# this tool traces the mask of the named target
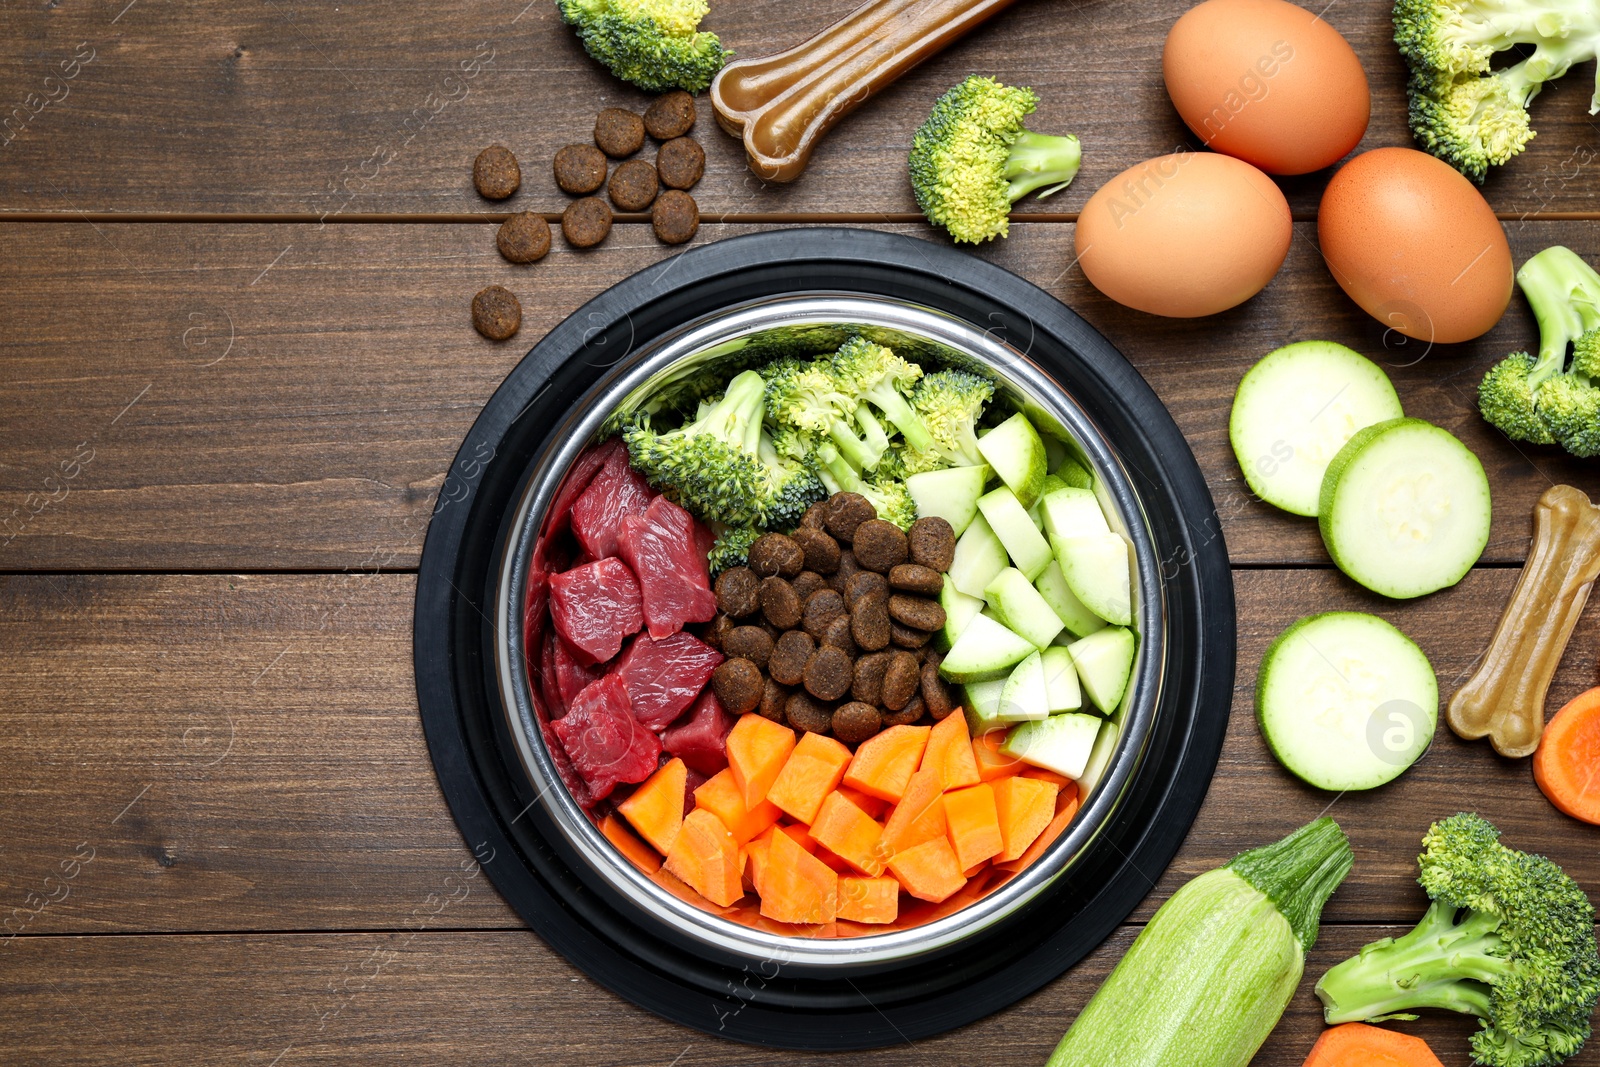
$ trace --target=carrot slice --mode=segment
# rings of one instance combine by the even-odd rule
[[[687,778],[687,768],[682,759],[674,758],[655,772],[616,808],[643,838],[663,855],[670,851],[682,824]]]
[[[899,883],[893,877],[866,877],[854,875],[842,875],[838,881],[838,918],[862,923],[886,924],[895,922],[898,916]]]
[[[1557,809],[1572,817],[1591,824],[1600,824],[1600,688],[1593,688],[1579,695],[1562,708],[1546,727],[1533,759],[1534,778],[1540,789]]]
[[[1028,766],[1017,758],[1001,753],[1000,748],[1007,734],[1005,730],[994,730],[973,739],[972,744],[975,763],[980,779],[987,782],[1024,772]]]
[[[661,868],[662,860],[658,854],[635,835],[624,822],[613,814],[608,814],[600,822],[599,827],[603,835],[632,863],[644,874],[653,875]]]
[[[738,843],[743,844],[754,839],[779,820],[782,813],[776,806],[764,799],[751,810],[746,809],[741,791],[734,779],[730,769],[724,768],[697,788],[694,793],[696,807],[710,811],[721,820]]]
[[[884,828],[882,845],[888,855],[914,847],[934,838],[946,836],[946,819],[943,804],[943,776],[940,768],[932,767],[917,772],[912,776],[900,801],[894,808]]]
[[[799,740],[767,794],[765,799],[802,823],[812,824],[824,800],[839,784],[853,756],[846,746],[835,739],[807,731]]]
[[[747,714],[740,717],[727,737],[726,748],[730,771],[738,787],[747,810],[754,808],[764,799],[795,746],[794,731],[759,715]]]
[[[894,805],[841,784],[836,790],[875,820],[882,821],[885,815],[893,809]]]
[[[1029,766],[1018,776],[1054,784],[1059,789],[1073,783],[1073,779],[1044,768]]]
[[[891,803],[898,803],[922,757],[931,728],[902,725],[885,730],[859,745],[842,782],[852,788]]]
[[[1444,1067],[1429,1046],[1420,1038],[1360,1023],[1348,1023],[1325,1030],[1312,1049],[1303,1067]]]
[[[1039,780],[1027,775],[1019,775],[999,780],[992,784],[1003,844],[1003,848],[996,858],[1001,863],[1019,858],[1047,827],[1055,814],[1056,798],[1061,787],[1054,782]]]
[[[810,836],[819,844],[864,874],[875,877],[882,874],[884,866],[882,839],[883,828],[843,796],[834,791],[824,800],[810,829]]]
[[[776,832],[768,838],[767,855],[761,878],[761,916],[781,922],[816,924],[833,922],[837,915],[838,875],[820,860],[805,850],[788,833]]]
[[[936,903],[944,900],[962,888],[966,881],[949,841],[944,837],[939,837],[894,855],[889,861],[889,870],[909,894],[920,899]]]
[[[960,868],[970,876],[976,867],[1001,852],[1004,845],[993,787],[986,782],[966,788],[945,793],[943,798],[948,834]]]
[[[1037,860],[1069,825],[1079,810],[1079,793],[1075,782],[1060,792],[1056,799],[1056,813],[1046,827],[1020,857],[1013,860],[995,863],[996,868],[1013,873],[1019,872]]]
[[[981,780],[974,756],[965,715],[952,712],[932,728],[920,765],[918,770],[938,769],[943,777],[943,788],[947,790],[978,784]]]
[[[718,817],[703,808],[697,808],[686,817],[675,842],[665,861],[665,869],[699,892],[714,903],[726,907],[743,896],[741,873],[743,862],[738,844]]]

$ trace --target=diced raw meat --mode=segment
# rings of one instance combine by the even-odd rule
[[[663,747],[669,752],[682,759],[689,768],[710,777],[727,766],[726,740],[736,720],[724,710],[714,693],[707,689],[700,696],[684,721],[668,729],[662,736]]]
[[[548,540],[567,528],[573,507],[576,501],[606,464],[619,453],[626,459],[626,447],[621,438],[617,437],[582,452],[574,461],[548,509],[541,536],[541,540]],[[538,559],[538,548],[534,554]]]
[[[582,656],[558,635],[551,635],[554,648],[554,667],[556,683],[564,706],[569,707],[583,689],[591,683],[604,675],[605,671],[594,666],[588,666],[581,662]]]
[[[639,578],[644,614],[651,636],[658,640],[681,630],[686,623],[708,621],[716,614],[716,601],[710,587],[705,554],[698,548],[693,516],[664,497],[657,497],[642,516],[634,515],[622,519],[618,551]]]
[[[573,533],[589,557],[595,560],[616,555],[619,524],[626,515],[644,513],[655,495],[642,475],[631,467],[625,448],[612,453],[603,467],[571,508],[571,525]]]
[[[529,676],[536,674],[540,666],[538,658],[541,654],[542,641],[548,622],[548,574],[535,570],[530,572],[524,618],[524,650]]]
[[[595,801],[605,799],[619,782],[635,783],[643,781],[656,770],[661,747],[657,735],[639,723],[630,712],[626,689],[618,677],[610,675],[587,686],[572,703],[566,716],[554,722],[551,727]]]
[[[560,719],[566,715],[568,704],[560,689],[556,657],[556,647],[561,638],[551,629],[545,633],[540,652],[540,664],[536,679],[552,719]]]
[[[679,632],[656,641],[646,634],[637,635],[623,656],[616,671],[627,688],[633,713],[641,723],[658,731],[666,727],[688,707],[704,687],[714,669],[725,659],[721,653],[689,633]]]
[[[588,784],[579,773],[564,748],[563,743],[552,722],[542,722],[541,727],[543,738],[548,752],[557,770],[559,776],[576,803],[585,810],[592,808],[597,801]]]
[[[694,791],[709,780],[709,776],[701,773],[693,768],[688,768],[686,772],[686,785],[684,801],[684,814],[686,815],[696,807]]]
[[[550,612],[554,627],[580,657],[587,657],[590,663],[608,661],[617,655],[626,636],[639,630],[643,621],[639,583],[627,565],[614,556],[550,576]]]

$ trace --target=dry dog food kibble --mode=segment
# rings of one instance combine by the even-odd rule
[[[849,582],[861,569],[850,549],[841,549],[839,568],[828,577],[829,585],[836,590],[842,593],[846,591]]]
[[[881,702],[883,683],[890,659],[890,652],[875,652],[860,656],[856,662],[851,693],[854,700],[871,705],[876,705]]]
[[[473,172],[474,185],[481,196],[491,200],[507,199],[519,189],[521,177],[519,164],[515,156],[503,146],[493,145],[481,151],[474,161]]]
[[[804,672],[803,682],[805,689],[819,700],[828,701],[837,700],[850,690],[853,679],[853,664],[843,650],[825,645],[814,652],[807,662]]]
[[[941,573],[921,564],[905,563],[892,567],[888,575],[889,585],[896,590],[926,596],[937,597],[943,588],[943,578]]]
[[[655,169],[641,160],[629,160],[619,165],[613,173],[608,184],[608,194],[613,204],[618,210],[633,212],[643,211],[653,203],[659,190],[659,182]]]
[[[925,598],[895,593],[888,598],[888,610],[890,617],[895,621],[912,628],[925,631],[932,631],[944,626],[946,618],[944,609],[936,602]]]
[[[920,650],[927,644],[931,637],[931,633],[905,626],[897,621],[891,620],[891,642],[898,647],[913,650]]]
[[[851,634],[859,648],[868,651],[879,651],[890,645],[890,635],[889,595],[884,591],[874,591],[858,598],[851,606]]]
[[[705,151],[694,138],[680,137],[668,141],[658,149],[656,165],[662,184],[672,189],[687,190],[693,187],[703,176],[705,165]]]
[[[786,704],[790,694],[788,689],[769,678],[766,683],[758,710],[759,714],[775,722],[781,723],[785,721]]]
[[[760,580],[747,566],[737,566],[724,571],[716,578],[715,593],[719,609],[731,617],[742,617],[753,614],[760,608]]]
[[[827,633],[830,624],[837,618],[845,614],[844,598],[834,590],[824,589],[813,594],[805,603],[801,624],[804,631],[819,639]]]
[[[724,636],[722,646],[723,654],[731,658],[741,658],[748,659],[759,667],[765,668],[769,667],[769,659],[774,649],[774,640],[768,632],[759,626],[746,625],[734,628]]]
[[[835,573],[839,565],[841,554],[839,543],[830,535],[818,528],[800,527],[790,535],[792,540],[802,548],[807,568],[824,575]]]
[[[644,123],[640,116],[627,110],[616,108],[606,108],[598,114],[594,129],[595,144],[608,156],[619,159],[632,155],[643,145],[645,133]]]
[[[860,523],[853,536],[852,549],[859,564],[866,570],[886,574],[895,566],[906,561],[908,554],[908,540],[906,534],[893,524],[886,521],[874,518]]]
[[[878,709],[870,704],[858,701],[853,701],[840,706],[832,715],[832,729],[836,738],[848,744],[854,744],[867,740],[878,733],[882,726],[882,718]]]
[[[953,529],[945,519],[934,516],[920,518],[913,523],[908,532],[910,561],[940,573],[948,571],[953,561],[956,539]]]
[[[553,166],[556,183],[562,191],[575,195],[585,195],[595,192],[605,183],[608,163],[605,155],[592,144],[572,144],[564,147],[557,152]]]
[[[720,650],[723,638],[737,625],[727,615],[719,611],[708,626],[704,639],[711,646]]]
[[[748,551],[748,565],[755,574],[761,577],[781,576],[786,579],[794,578],[801,572],[805,563],[804,553],[796,542],[786,535],[775,533],[767,533],[756,539]]]
[[[510,262],[521,264],[536,262],[549,252],[551,245],[551,230],[546,220],[540,215],[529,212],[521,212],[513,215],[502,224],[497,233],[496,244],[501,255]]]
[[[827,501],[818,501],[808,507],[801,517],[798,524],[799,528],[808,529],[823,529],[827,505]]]
[[[758,707],[765,688],[765,680],[756,664],[746,659],[730,658],[721,663],[712,673],[711,684],[713,691],[726,711],[734,715],[742,715],[754,710]]]
[[[876,519],[875,507],[864,497],[855,493],[835,493],[827,500],[824,515],[824,528],[835,537],[844,542],[851,542],[859,526],[864,522]]]
[[[803,607],[792,586],[783,578],[774,576],[762,579],[760,594],[762,610],[766,620],[781,631],[791,629],[798,625],[802,617]]]
[[[693,96],[684,90],[673,90],[658,97],[648,106],[643,119],[646,130],[655,139],[664,141],[683,136],[694,126],[697,115]]]
[[[882,724],[886,728],[898,725],[910,725],[922,718],[925,710],[923,703],[919,695],[914,695],[903,708],[897,711],[884,711],[882,718]]]
[[[929,714],[936,720],[942,720],[954,709],[954,702],[946,684],[938,673],[938,659],[930,659],[922,665],[920,677],[920,692]]]
[[[881,703],[892,711],[901,710],[916,692],[920,682],[920,668],[914,656],[904,651],[897,651],[890,654],[882,685]]]
[[[692,240],[698,229],[700,219],[697,204],[688,193],[675,189],[668,189],[659,196],[652,207],[652,228],[658,240],[671,245],[682,244]]]
[[[612,225],[612,212],[606,202],[597,197],[590,196],[572,202],[563,213],[562,226],[564,237],[573,247],[588,248],[598,244],[608,236]]]
[[[888,595],[889,588],[886,580],[883,576],[870,571],[860,571],[852,576],[845,589],[845,599],[848,606],[853,610],[857,602],[866,596],[876,594]]]
[[[823,734],[829,733],[831,726],[833,712],[829,705],[819,702],[804,690],[797,690],[789,696],[785,709],[785,715],[789,725],[796,729]]]
[[[486,338],[496,341],[503,341],[514,335],[520,326],[521,316],[520,304],[514,294],[500,286],[490,286],[476,294],[472,302],[472,318],[475,329]]]
[[[830,621],[824,634],[820,640],[821,644],[839,648],[853,657],[860,651],[852,636],[850,618],[848,614],[841,614]]]
[[[780,635],[775,643],[767,665],[769,675],[778,682],[787,686],[799,685],[803,681],[805,666],[818,645],[811,635],[801,630],[789,630]]]
[[[797,594],[801,599],[803,603],[808,602],[813,594],[823,589],[829,588],[827,580],[821,575],[810,569],[802,572],[791,582]]]

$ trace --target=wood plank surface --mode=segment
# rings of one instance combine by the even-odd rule
[[[0,952],[0,989],[8,1008],[8,1024],[0,1033],[0,1055],[14,1067],[225,1062],[285,1066],[314,1063],[435,1064],[442,1062],[639,1065],[643,1067],[847,1063],[913,1067],[948,1064],[1035,1067],[1042,1063],[1137,932],[1126,926],[1072,971],[1012,1008],[946,1035],[871,1052],[829,1055],[779,1052],[740,1045],[651,1016],[597,986],[527,932],[434,933],[426,929],[377,934],[32,938]],[[1312,987],[1315,977],[1375,938],[1404,932],[1398,927],[1327,926],[1307,960],[1306,976],[1282,1021],[1252,1062],[1254,1067],[1298,1067],[1324,1025]],[[1427,1039],[1445,1067],[1468,1067],[1471,1019],[1439,1012],[1413,1023],[1390,1024]],[[1566,1062],[1568,1067],[1600,1065],[1600,1050],[1592,1046]]]
[[[547,170],[557,147],[589,138],[595,113],[604,106],[644,107],[647,97],[606,74],[586,57],[549,0],[304,4],[257,0],[230,3],[74,2],[7,6],[0,16],[0,132],[0,211],[384,213],[498,210],[471,191],[470,160],[487,143],[505,142],[522,160],[525,186],[511,207],[557,212],[565,205]],[[1080,135],[1086,158],[1078,182],[1053,199],[1021,205],[1029,213],[1074,213],[1098,186],[1131,164],[1193,141],[1168,101],[1159,71],[1162,41],[1187,0],[1103,0],[1075,3],[1024,0],[869,102],[832,133],[799,183],[764,186],[745,166],[741,147],[705,117],[695,131],[708,150],[707,176],[695,192],[703,214],[795,212],[915,213],[904,166],[909,139],[939,93],[974,70],[1036,88],[1042,99],[1033,128]],[[1587,112],[1592,68],[1582,65],[1544,91],[1531,110],[1538,135],[1521,157],[1492,176],[1484,191],[1496,209],[1511,216],[1540,211],[1595,211],[1596,122]],[[1367,70],[1373,94],[1373,122],[1361,147],[1409,145],[1402,64],[1392,43],[1388,2],[1326,4],[1321,16],[1349,39]],[[704,25],[742,56],[759,56],[799,42],[855,6],[854,0],[716,0]],[[1315,209],[1325,174],[1286,180],[1293,207],[1304,216]]]
[[[642,225],[620,225],[605,244],[587,253],[558,246],[544,262],[519,269],[498,258],[489,225],[64,225],[0,224],[0,321],[0,565],[3,570],[399,568],[415,566],[432,503],[460,441],[496,386],[541,335],[603,289],[670,254]],[[1288,263],[1264,294],[1203,324],[1147,316],[1104,299],[1072,263],[1072,225],[1018,225],[1009,239],[978,254],[1039,284],[1078,311],[1120,348],[1161,395],[1195,450],[1214,496],[1232,558],[1240,564],[1327,564],[1315,524],[1279,512],[1250,495],[1226,438],[1228,407],[1236,382],[1251,363],[1278,345],[1311,337],[1341,341],[1380,360],[1393,375],[1408,413],[1434,420],[1459,435],[1484,460],[1495,494],[1495,524],[1485,561],[1518,563],[1525,554],[1533,502],[1551,484],[1569,481],[1600,499],[1597,469],[1553,449],[1514,444],[1483,423],[1474,410],[1476,381],[1505,352],[1534,344],[1537,330],[1519,296],[1495,331],[1472,344],[1431,347],[1391,335],[1347,300],[1320,263],[1312,224],[1298,224]],[[516,339],[496,346],[471,331],[466,310],[473,292],[491,282],[521,294],[525,323]],[[1557,241],[1600,256],[1600,223],[1523,222],[1509,225],[1517,260]],[[753,231],[753,226],[706,225],[698,244]],[[925,226],[886,227],[925,238]]]
[[[415,581],[408,575],[39,576],[0,577],[0,691],[8,801],[0,810],[0,914],[14,907],[24,935],[117,932],[393,929],[470,858],[437,788],[418,719],[411,669],[410,613]],[[1469,675],[1517,575],[1508,569],[1479,569],[1455,590],[1399,606],[1357,593],[1325,570],[1237,570],[1240,634],[1237,683],[1225,750],[1201,815],[1177,859],[1135,915],[1143,917],[1189,878],[1328,811],[1345,826],[1357,853],[1356,872],[1327,912],[1336,921],[1382,922],[1420,915],[1423,899],[1413,880],[1419,838],[1431,820],[1476,807],[1500,825],[1511,845],[1550,854],[1592,891],[1600,891],[1600,830],[1560,816],[1535,788],[1526,761],[1501,760],[1483,743],[1464,743],[1441,727],[1430,754],[1396,783],[1371,793],[1334,795],[1300,785],[1283,772],[1261,741],[1253,716],[1254,673],[1267,644],[1293,619],[1316,611],[1374,610],[1414,637],[1433,661],[1445,698]],[[1592,608],[1577,631],[1550,697],[1550,710],[1600,680],[1600,619]],[[515,915],[486,887],[450,909],[452,927],[518,927]],[[62,899],[41,907],[50,876],[82,847],[93,853]]]

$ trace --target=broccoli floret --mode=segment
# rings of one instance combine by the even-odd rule
[[[862,470],[870,470],[876,466],[889,442],[874,419],[871,428],[878,431],[868,436],[857,418],[860,399],[842,390],[826,360],[811,361],[784,359],[762,368],[760,372],[765,380],[767,411],[774,422],[813,439],[805,450],[810,453],[822,439],[831,439],[853,465]]]
[[[616,76],[649,92],[663,92],[676,87],[695,93],[707,88],[730,54],[713,33],[695,31],[708,9],[705,0],[556,0],[563,20],[574,26],[588,54],[608,68]]]
[[[915,450],[925,450],[932,445],[933,439],[923,421],[910,404],[907,395],[923,375],[921,367],[898,356],[888,347],[870,342],[858,336],[850,338],[828,361],[830,371],[840,390],[879,411],[899,430],[907,445]],[[864,414],[873,426],[877,424],[870,409]],[[856,421],[861,422],[863,416],[858,409]]]
[[[758,456],[767,469],[768,489],[764,512],[766,525],[774,528],[788,529],[798,524],[800,517],[809,506],[827,496],[827,491],[816,474],[801,457],[779,451],[770,437],[763,431],[758,447]]]
[[[1550,860],[1501,846],[1496,829],[1477,815],[1461,813],[1433,825],[1423,840],[1419,882],[1433,901],[1417,928],[1398,939],[1386,938],[1364,947],[1358,955],[1330,969],[1315,986],[1329,1024],[1414,1017],[1413,1008],[1442,1008],[1479,1016],[1481,1029],[1471,1039],[1476,1062],[1491,1067],[1534,1067],[1561,1062],[1581,1049],[1590,1032],[1590,1017],[1600,993],[1600,960],[1596,953],[1593,908],[1580,887]]]
[[[1010,205],[1034,190],[1050,186],[1039,194],[1041,199],[1069,185],[1078,172],[1082,151],[1077,137],[1035,134],[1024,127],[1024,119],[1036,109],[1038,98],[1030,88],[1006,86],[991,78],[972,75],[939,98],[927,120],[914,135],[909,159],[911,180],[917,203],[930,222],[946,229],[957,242],[977,243],[1008,234]]]
[[[994,392],[993,383],[975,374],[959,370],[943,370],[925,376],[911,396],[911,403],[927,427],[933,440],[932,448],[921,452],[909,451],[904,456],[906,469],[911,473],[951,466],[972,466],[985,462],[977,446],[976,426]]]
[[[1594,372],[1600,368],[1600,300],[1600,276],[1570,249],[1555,245],[1531,257],[1517,273],[1517,280],[1538,322],[1541,344],[1536,358],[1520,352],[1508,356],[1487,373],[1479,388],[1479,409],[1485,419],[1513,439],[1540,444],[1558,443],[1576,456],[1600,455],[1600,379]],[[1568,346],[1575,348],[1571,366],[1567,367]]]
[[[830,493],[851,492],[859,494],[872,503],[879,518],[892,523],[904,530],[909,528],[917,517],[915,505],[902,481],[880,475],[868,480],[849,464],[831,442],[824,442],[816,449],[817,473]]]
[[[1411,127],[1418,143],[1481,184],[1489,166],[1507,162],[1533,137],[1525,108],[1544,83],[1563,76],[1573,64],[1594,59],[1600,39],[1600,11],[1588,0],[1396,0],[1393,15],[1395,40],[1413,73],[1409,85]],[[1495,55],[1520,45],[1534,47],[1526,59],[1499,71],[1490,71]],[[1591,101],[1590,114],[1600,111],[1599,88]]]
[[[709,552],[707,561],[709,570],[713,578],[725,570],[746,564],[749,550],[754,541],[762,535],[762,531],[754,528],[734,527],[726,530],[716,538]]]

